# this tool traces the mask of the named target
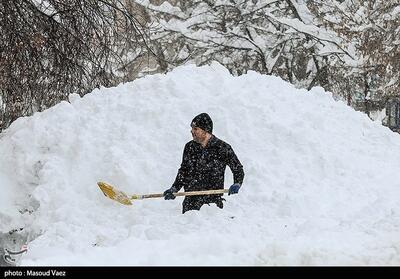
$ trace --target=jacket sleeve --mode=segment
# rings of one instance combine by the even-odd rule
[[[231,170],[233,174],[233,177],[234,183],[239,183],[240,185],[243,183],[244,177],[244,172],[243,167],[241,163],[235,153],[231,146],[228,146],[227,151],[227,164]]]
[[[190,148],[189,143],[185,145],[185,146],[183,154],[182,162],[177,174],[176,178],[171,188],[174,192],[178,192],[181,188],[189,184],[190,180],[190,175],[189,170],[190,172],[189,159]]]

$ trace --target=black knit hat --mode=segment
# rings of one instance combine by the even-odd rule
[[[211,117],[206,113],[202,113],[198,115],[192,120],[191,125],[192,127],[196,127],[200,128],[209,133],[212,133],[213,127],[213,123]]]

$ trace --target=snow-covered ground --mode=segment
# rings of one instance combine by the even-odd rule
[[[400,136],[340,102],[334,101],[330,94],[318,87],[309,91],[297,89],[278,78],[252,72],[238,77],[232,77],[225,68],[216,63],[205,67],[182,66],[165,75],[161,74],[150,76],[113,88],[97,90],[83,97],[71,95],[70,101],[29,117],[19,119],[0,135],[0,233],[21,227],[29,236],[29,251],[21,258],[20,265],[345,265],[400,265]],[[215,135],[231,144],[244,166],[245,181],[238,195],[227,196],[224,209],[206,205],[200,210],[181,214],[181,196],[172,201],[153,199],[136,201],[132,206],[124,206],[105,197],[96,185],[97,181],[105,181],[130,194],[160,193],[172,185],[180,164],[185,143],[191,140],[190,123],[194,116],[207,111],[213,119]],[[232,182],[231,171],[226,169],[226,189]]]

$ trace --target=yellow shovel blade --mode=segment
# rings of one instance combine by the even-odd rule
[[[125,205],[132,205],[131,199],[123,192],[113,188],[112,186],[106,183],[102,182],[99,182],[97,183],[100,188],[105,196],[109,197],[109,198],[114,200]]]

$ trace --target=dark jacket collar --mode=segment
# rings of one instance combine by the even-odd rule
[[[212,146],[216,143],[217,139],[214,135],[211,135],[210,139],[209,140],[204,148],[208,148]]]
[[[207,147],[214,145],[217,141],[217,138],[212,134],[206,146]]]
[[[212,134],[209,140],[204,148],[205,149],[206,149],[214,145],[217,141],[217,137],[216,137]],[[193,140],[193,142],[197,145],[199,146],[197,147],[203,148],[203,146],[199,143],[198,143]]]

